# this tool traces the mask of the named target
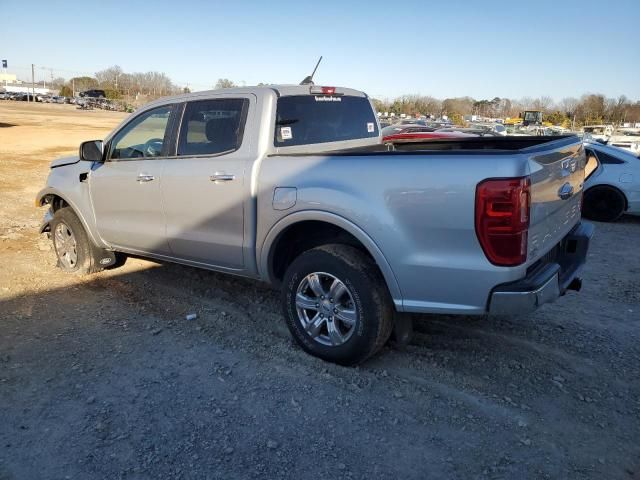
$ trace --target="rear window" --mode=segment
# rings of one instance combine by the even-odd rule
[[[274,145],[279,147],[312,144],[368,138],[378,136],[378,130],[377,121],[369,100],[364,97],[315,95],[284,96],[278,99]]]

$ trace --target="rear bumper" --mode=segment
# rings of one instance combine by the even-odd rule
[[[593,235],[594,228],[592,224],[585,222],[581,222],[565,237],[555,249],[555,254],[543,264],[538,265],[529,272],[525,278],[517,281],[499,285],[492,290],[489,301],[489,314],[512,314],[532,312],[545,303],[552,302],[568,290],[579,290],[582,282],[580,273],[585,263],[590,240]]]

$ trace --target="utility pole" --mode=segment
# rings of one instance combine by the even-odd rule
[[[34,72],[35,66],[36,65],[32,64],[32,90],[33,100],[35,103],[35,74]],[[29,100],[29,95],[28,98]]]
[[[72,95],[75,99],[75,77],[73,77],[72,80]]]

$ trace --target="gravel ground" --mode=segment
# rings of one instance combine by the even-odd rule
[[[0,106],[0,124],[16,125],[0,129],[0,192],[5,200],[0,208],[0,479],[319,478],[388,479],[640,479],[640,218],[626,217],[614,224],[597,224],[583,288],[528,316],[491,318],[419,316],[415,340],[403,351],[388,349],[359,368],[339,367],[306,355],[293,344],[280,313],[278,295],[260,283],[190,268],[132,258],[123,267],[86,277],[68,276],[57,270],[48,241],[34,232],[44,211],[33,208],[34,193],[43,185],[51,157],[75,149],[79,139],[101,137],[123,118],[110,112],[79,112],[64,106]]]

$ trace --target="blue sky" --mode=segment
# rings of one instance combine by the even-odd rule
[[[319,55],[325,56],[316,76],[316,83],[355,87],[383,99],[416,92],[441,98],[467,95],[478,98],[538,96],[548,95],[556,99],[588,93],[603,93],[610,97],[624,94],[633,99],[640,99],[640,0],[629,1],[457,1],[323,1],[213,2],[183,0],[147,2],[25,1],[3,0],[0,9],[0,58],[9,60],[9,71],[28,79],[31,63],[36,64],[36,77],[51,76],[43,67],[51,67],[55,76],[69,77],[94,72],[118,63],[127,72],[154,70],[166,72],[178,85],[190,84],[193,89],[210,89],[220,76],[244,83],[298,83],[312,68]]]

